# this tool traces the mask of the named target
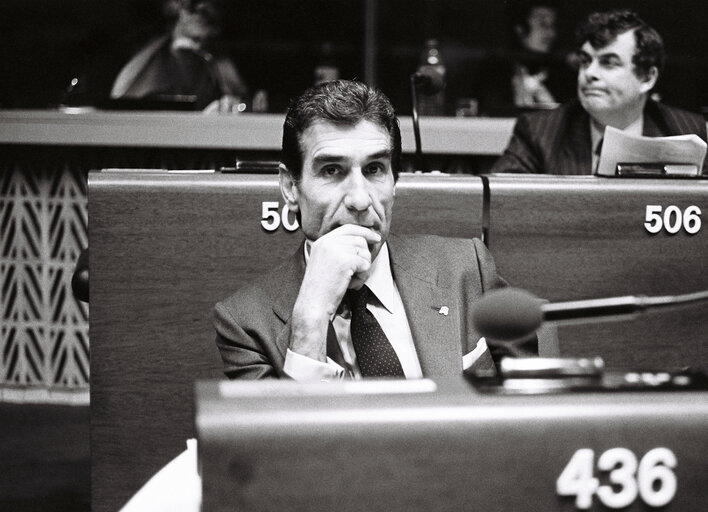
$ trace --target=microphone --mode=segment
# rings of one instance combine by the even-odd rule
[[[473,307],[472,316],[473,325],[482,336],[502,341],[520,340],[531,336],[544,321],[564,323],[580,323],[590,321],[603,321],[635,318],[643,311],[668,308],[708,300],[708,290],[687,294],[668,296],[627,296],[549,303],[524,290],[516,288],[504,288],[486,293]]]
[[[410,75],[410,83],[412,103],[412,115],[415,146],[416,169],[425,172],[428,170],[423,154],[422,148],[419,121],[418,104],[418,92],[425,95],[432,95],[442,90],[445,86],[444,74],[433,66],[422,66],[418,71]]]
[[[445,80],[443,74],[433,66],[422,66],[419,70],[412,75],[412,79],[415,86],[419,92],[425,95],[433,95],[445,88]]]

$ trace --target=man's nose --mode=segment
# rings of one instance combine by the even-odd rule
[[[368,188],[368,183],[366,179],[363,175],[360,169],[352,169],[352,172],[350,172],[346,183],[346,190],[344,199],[344,203],[347,208],[351,210],[362,211],[366,211],[371,204],[371,197]]]
[[[599,79],[598,78],[599,65],[596,60],[592,60],[592,61],[582,68],[581,72],[587,82],[591,81]]]

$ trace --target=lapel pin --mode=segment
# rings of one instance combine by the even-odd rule
[[[448,306],[443,306],[438,310],[439,314],[446,316],[449,314],[449,310]]]

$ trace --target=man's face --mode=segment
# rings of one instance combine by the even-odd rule
[[[583,107],[592,117],[596,117],[643,107],[646,96],[656,80],[643,79],[637,76],[632,60],[635,50],[635,39],[633,31],[629,31],[617,36],[615,40],[606,46],[596,50],[587,41],[580,49],[580,66],[578,74],[578,97]]]
[[[390,136],[383,126],[364,120],[353,126],[340,126],[322,121],[316,122],[303,132],[300,143],[303,154],[303,165],[301,179],[293,187],[294,207],[300,211],[302,229],[308,239],[315,240],[343,224],[355,224],[370,228],[381,236],[381,242],[370,248],[373,261],[388,235],[395,193],[395,185],[391,163],[392,150]]]
[[[197,2],[191,9],[184,5],[179,10],[176,30],[180,36],[186,37],[194,41],[199,47],[204,48],[212,39],[218,35],[219,29],[217,24],[219,13],[211,3],[207,1]]]
[[[556,13],[551,7],[539,6],[531,9],[528,19],[528,30],[525,34],[521,31],[522,36],[521,41],[524,47],[530,50],[542,53],[549,53],[556,38]]]

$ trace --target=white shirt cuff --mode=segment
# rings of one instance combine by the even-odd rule
[[[480,358],[484,353],[488,351],[488,348],[485,337],[481,337],[478,341],[475,349],[468,353],[463,356],[463,370],[470,369]]]
[[[286,354],[284,366],[284,373],[296,381],[311,381],[316,380],[323,381],[338,380],[343,378],[345,373],[345,369],[328,357],[326,363],[311,358],[292,351],[288,348]]]

